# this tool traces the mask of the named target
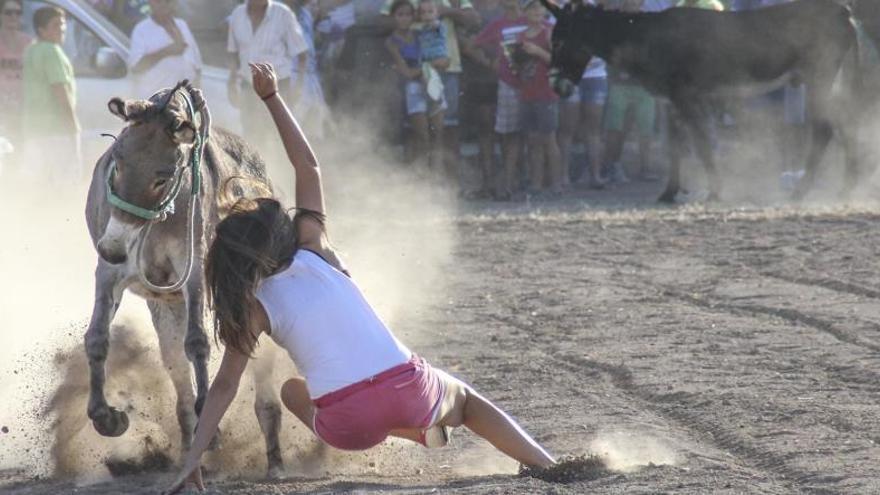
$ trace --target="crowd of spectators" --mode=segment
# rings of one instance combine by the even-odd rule
[[[270,122],[249,87],[248,62],[272,62],[281,78],[281,91],[312,138],[321,139],[334,136],[334,121],[363,114],[381,120],[391,141],[400,145],[406,162],[436,172],[472,198],[510,200],[532,195],[554,197],[573,187],[601,189],[633,179],[658,180],[661,171],[652,156],[664,108],[627,73],[608,67],[602,59],[592,59],[575,94],[561,101],[548,84],[552,20],[539,0],[247,0],[240,4],[231,0],[223,26],[229,74],[228,100],[240,109],[244,136],[263,151],[275,148]],[[71,64],[61,47],[64,35],[64,12],[48,6],[34,15],[35,41],[22,32],[23,0],[0,0],[0,133],[14,142],[20,141],[22,120],[26,131],[40,128],[39,137],[24,142],[23,151],[50,149],[77,157],[76,85]],[[184,78],[198,83],[204,65],[200,39],[175,9],[196,0],[89,0],[94,7],[132,37],[128,63],[135,97],[145,97]],[[660,11],[674,6],[721,10],[759,8],[791,0],[578,0],[610,8],[634,11]],[[766,97],[781,104],[786,122],[794,129],[804,121],[803,89],[788,87]],[[637,164],[627,170],[621,165],[624,146],[631,132],[637,145]],[[465,163],[475,168],[478,184],[460,184]],[[226,1],[187,7],[187,11],[225,6]],[[462,160],[462,136],[470,144],[468,160]]]

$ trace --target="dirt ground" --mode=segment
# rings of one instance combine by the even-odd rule
[[[866,207],[746,207],[728,204],[657,207],[650,202],[659,185],[639,183],[625,187],[628,200],[611,201],[612,193],[576,193],[561,201],[513,205],[474,203],[463,206],[437,236],[454,236],[454,252],[442,269],[447,280],[430,305],[400,319],[395,331],[420,354],[467,381],[510,413],[555,455],[601,454],[611,470],[597,479],[555,483],[515,476],[517,466],[504,460],[467,431],[456,431],[450,448],[429,452],[395,441],[374,453],[336,460],[333,466],[283,480],[209,480],[209,493],[245,494],[346,493],[578,494],[583,493],[880,493],[880,420],[876,414],[880,393],[880,284],[877,280],[878,210]],[[68,479],[34,479],[15,472],[0,473],[0,492],[31,495],[64,493],[117,494],[156,494],[172,473],[145,473],[87,485]],[[313,444],[292,465],[334,455]]]

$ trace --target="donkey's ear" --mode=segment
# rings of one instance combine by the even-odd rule
[[[196,134],[196,130],[193,124],[188,121],[183,121],[172,130],[172,137],[175,142],[179,144],[192,144],[195,140]]]
[[[118,117],[124,121],[128,121],[129,117],[126,110],[126,104],[121,98],[115,97],[108,102],[108,106],[110,113]]]
[[[559,17],[562,12],[562,8],[552,0],[540,0],[541,4],[555,17]]]

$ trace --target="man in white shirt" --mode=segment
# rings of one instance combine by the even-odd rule
[[[137,24],[132,32],[131,47],[128,64],[134,76],[134,96],[138,98],[147,98],[163,88],[172,87],[180,80],[188,79],[198,87],[202,64],[201,55],[196,42],[185,20],[173,17],[175,0],[149,0],[151,15]]]
[[[279,92],[284,100],[295,103],[301,93],[301,85],[304,78],[299,78],[299,84],[292,89],[290,82],[294,60],[296,60],[300,74],[306,72],[308,46],[296,17],[286,5],[272,0],[247,0],[246,3],[235,8],[229,18],[228,51],[230,55],[230,72],[228,90],[230,102],[241,109],[241,121],[245,138],[267,158],[270,164],[282,156],[275,134],[271,117],[250,88],[251,71],[248,63],[272,63],[278,75]]]

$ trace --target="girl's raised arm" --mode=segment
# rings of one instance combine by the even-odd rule
[[[271,64],[251,64],[254,91],[265,103],[276,125],[288,157],[295,170],[295,180],[296,208],[318,213],[321,218],[325,213],[325,209],[319,164],[316,156],[297,122],[278,93],[278,84],[277,77]],[[319,248],[324,233],[323,224],[307,214],[298,221],[298,239],[301,246]]]

